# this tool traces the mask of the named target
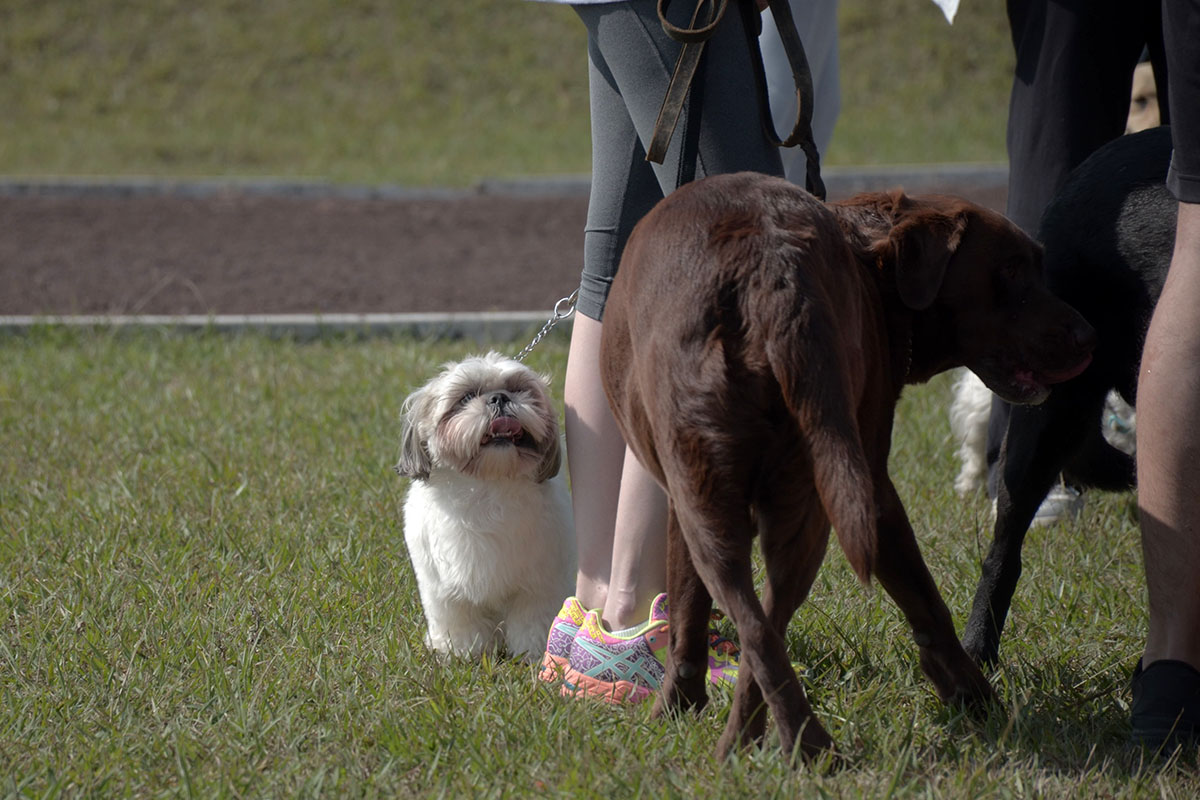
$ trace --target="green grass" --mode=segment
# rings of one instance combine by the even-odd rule
[[[1005,131],[1014,60],[1003,3],[963,3],[953,26],[948,26],[938,7],[927,0],[841,0],[839,8],[843,108],[829,151],[828,163],[847,165],[902,163],[997,162],[1006,160]]]
[[[565,7],[521,0],[456,0],[450,3],[289,0],[184,2],[177,0],[6,0],[0,11],[0,174],[37,177],[50,175],[257,176],[322,179],[363,184],[465,185],[487,177],[587,173],[590,159],[584,31],[574,13]],[[966,4],[952,28],[928,0],[841,0],[843,111],[826,163],[843,165],[1004,160],[1004,124],[1012,59],[1002,4]]]
[[[977,725],[943,709],[916,667],[916,650],[894,606],[879,589],[862,590],[835,549],[788,633],[817,712],[852,763],[837,775],[790,766],[773,747],[718,764],[711,754],[729,705],[721,697],[700,715],[654,722],[645,708],[612,709],[565,701],[534,683],[531,668],[505,661],[438,663],[422,649],[423,621],[399,526],[404,483],[389,470],[398,453],[398,413],[403,396],[443,361],[476,348],[463,343],[337,338],[305,343],[250,336],[76,333],[50,328],[0,340],[0,708],[0,794],[28,796],[452,796],[1195,797],[1200,786],[1194,767],[1141,770],[1124,754],[1129,674],[1144,632],[1144,588],[1131,497],[1092,495],[1078,523],[1032,534],[996,683],[1009,712]],[[988,536],[987,504],[980,497],[959,500],[950,486],[956,468],[945,415],[950,383],[943,378],[908,392],[898,414],[893,471],[935,575],[961,626]],[[555,334],[534,351],[532,365],[552,374],[560,395],[567,337]]]

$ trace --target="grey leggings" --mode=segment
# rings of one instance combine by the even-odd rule
[[[655,0],[578,5],[574,7],[588,30],[589,78],[592,143],[592,180],[584,248],[584,262],[577,311],[599,321],[625,244],[635,223],[677,185],[686,114],[681,117],[662,166],[646,161],[644,143],[648,143],[681,45],[666,36],[657,17]],[[737,4],[732,2],[708,46],[695,177],[744,170],[782,175],[781,156],[762,131],[753,80],[750,57]],[[695,3],[678,1],[670,6],[670,20],[679,26],[687,26]]]

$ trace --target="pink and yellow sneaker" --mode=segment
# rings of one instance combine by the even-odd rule
[[[572,643],[584,621],[586,611],[575,596],[567,597],[561,609],[553,620],[549,631],[546,648],[538,675],[539,680],[550,682],[561,680],[567,666]]]
[[[584,696],[612,703],[638,703],[652,695],[661,685],[668,645],[667,599],[665,594],[660,594],[653,600],[648,621],[642,626],[628,633],[616,634],[605,631],[597,610],[588,612],[572,644],[561,690],[564,696]],[[737,671],[736,645],[714,634],[710,638],[708,677],[711,683],[731,687],[736,683]]]

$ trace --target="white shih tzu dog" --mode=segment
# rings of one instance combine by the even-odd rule
[[[575,541],[570,501],[560,466],[562,461],[559,428],[545,379],[520,362],[493,352],[446,365],[438,376],[408,397],[404,405],[401,455],[396,472],[412,479],[404,507],[404,533],[428,626],[426,643],[432,650],[473,657],[505,646],[509,654],[532,661],[541,657],[552,621],[563,600],[574,590]]]

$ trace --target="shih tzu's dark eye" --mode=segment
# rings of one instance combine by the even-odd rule
[[[466,393],[461,397],[459,401],[460,405],[465,405],[477,396],[477,392],[471,391]]]

